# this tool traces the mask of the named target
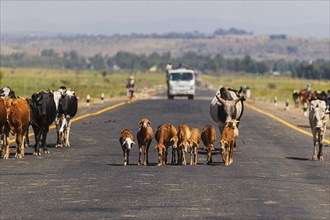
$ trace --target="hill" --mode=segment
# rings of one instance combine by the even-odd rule
[[[257,60],[276,60],[280,59],[291,60],[315,60],[319,59],[330,60],[329,56],[330,46],[328,38],[311,38],[295,37],[283,35],[254,35],[250,34],[242,35],[228,35],[196,36],[189,38],[167,38],[159,36],[147,35],[149,36],[131,35],[122,36],[118,35],[108,36],[100,35],[48,36],[18,35],[4,34],[1,39],[1,54],[21,53],[34,54],[40,54],[43,49],[53,49],[58,53],[76,51],[81,55],[89,57],[99,53],[106,55],[112,56],[121,51],[148,55],[154,52],[161,54],[168,52],[174,57],[179,57],[188,52],[195,52],[202,55],[208,55],[213,56],[217,54],[221,54],[227,58],[243,58],[246,54]]]

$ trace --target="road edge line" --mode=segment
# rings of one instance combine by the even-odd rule
[[[252,105],[247,103],[244,103],[245,106],[249,108],[267,116],[285,125],[290,128],[302,133],[309,136],[313,137],[312,133],[311,133],[299,128],[296,126],[274,115],[268,112],[263,111]],[[324,138],[323,141],[324,142],[328,144],[330,144],[330,140]]]

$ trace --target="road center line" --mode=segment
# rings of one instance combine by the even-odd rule
[[[259,109],[253,106],[252,105],[245,102],[244,105],[249,108],[254,110],[271,118],[272,118],[277,121],[280,122],[290,128],[300,132],[306,135],[313,137],[311,133],[299,128],[296,126],[272,114]],[[330,144],[330,140],[324,138],[323,141],[324,142],[328,144]]]
[[[118,103],[105,108],[93,113],[89,113],[76,117],[71,120],[73,122],[84,119],[85,118],[98,115],[116,108],[126,104],[126,103],[130,103],[132,102],[127,102],[123,101],[123,102]],[[57,127],[55,125],[51,125],[49,128],[49,129],[53,129]],[[13,140],[9,140],[9,144],[15,142],[15,139],[11,139]],[[34,133],[32,132],[28,135],[29,137],[34,136]]]

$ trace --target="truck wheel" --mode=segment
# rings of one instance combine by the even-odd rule
[[[168,99],[173,99],[175,97],[172,95],[168,95]]]
[[[189,100],[193,100],[194,99],[194,95],[189,95],[188,98]]]

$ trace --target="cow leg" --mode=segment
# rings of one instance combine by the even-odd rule
[[[144,148],[144,163],[145,167],[147,165],[149,165],[148,154],[149,147],[151,142],[150,142],[146,143],[146,144]]]
[[[187,150],[183,145],[182,152],[182,163],[180,164],[185,165],[186,165],[186,154]]]
[[[232,143],[230,147],[230,148],[229,152],[230,150],[229,155],[229,165],[233,163],[233,154],[234,148],[233,147],[234,143]]]
[[[130,150],[127,150],[127,165],[129,165],[129,156]]]
[[[138,165],[141,165],[142,159],[142,155],[143,145],[139,143],[138,146],[139,144],[139,154]]]
[[[198,148],[196,145],[194,148],[194,164],[197,165],[198,161]]]
[[[69,138],[71,125],[72,122],[70,121],[68,121],[66,131],[66,135],[65,133],[66,137],[66,147],[70,147],[70,142]]]
[[[3,158],[6,159],[10,158],[9,157],[9,132],[7,132],[5,133],[4,142],[5,150]]]
[[[40,143],[41,137],[43,130],[36,126],[33,126],[33,128],[35,136],[35,150],[33,154],[33,155],[37,156],[41,156],[40,147]]]
[[[60,139],[60,132],[59,134],[60,126],[60,119],[58,115],[57,114],[55,121],[56,131],[57,135],[57,139],[56,143],[58,144],[55,145],[56,149],[58,147],[62,147],[60,141],[61,137]]]
[[[25,148],[28,148],[29,146],[29,125],[28,125],[26,130],[24,144],[25,144]]]
[[[22,158],[22,154],[21,143],[21,134],[18,132],[17,131],[16,138],[16,151],[15,158]]]
[[[313,143],[314,151],[313,155],[312,160],[318,160],[317,154],[316,139],[317,138],[313,138]]]
[[[123,165],[126,166],[127,164],[127,156],[126,149],[124,149],[123,152],[124,157],[124,161]]]
[[[193,155],[194,147],[192,146],[190,146],[190,165],[193,165],[194,164],[193,159]]]
[[[172,155],[171,164],[176,164],[177,162],[176,156],[178,156],[175,154],[178,154],[178,149],[173,147],[172,145]]]
[[[321,161],[323,161],[324,157],[323,159],[323,155],[322,148],[323,150],[323,145],[322,140],[323,142],[323,136],[322,132],[319,132],[318,136],[319,150],[318,155],[318,159]]]
[[[47,136],[48,132],[48,128],[46,128],[43,133],[42,137],[42,141],[43,153],[45,154],[49,154],[50,153],[47,148],[46,141]]]

